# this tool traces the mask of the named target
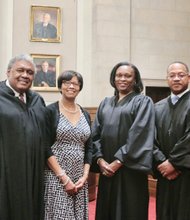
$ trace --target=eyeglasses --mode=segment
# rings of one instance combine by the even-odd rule
[[[187,76],[189,75],[187,73],[183,73],[175,74],[171,73],[173,74],[168,74],[167,78],[168,76],[168,79],[174,80],[177,76],[177,78],[182,79]]]
[[[67,81],[63,80],[62,82],[65,86],[70,87],[72,84],[73,86],[74,87],[78,87],[76,88],[80,87],[80,84],[75,82]]]

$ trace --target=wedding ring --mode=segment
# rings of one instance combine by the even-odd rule
[[[101,173],[106,176],[106,172]]]

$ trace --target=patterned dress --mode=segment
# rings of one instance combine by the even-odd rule
[[[67,174],[74,183],[83,175],[84,161],[84,155],[85,151],[84,147],[86,142],[90,135],[90,129],[89,125],[86,120],[82,112],[80,118],[80,119],[74,127],[65,116],[61,112],[60,114],[59,123],[58,123],[56,140],[52,147],[52,150],[62,168],[66,171]],[[76,195],[72,196],[67,194],[59,180],[51,170],[47,169],[45,172],[45,220],[88,220],[88,186],[86,182],[84,186]]]

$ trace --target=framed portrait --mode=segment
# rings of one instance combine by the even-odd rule
[[[60,65],[60,55],[51,55],[35,54],[31,54],[31,55],[33,58],[34,62],[36,65],[36,72],[34,78],[34,80],[32,85],[32,89],[38,91],[58,91],[57,83],[57,79],[59,75]]]
[[[31,41],[48,42],[61,42],[61,10],[59,7],[41,6],[31,6],[31,10],[30,27],[30,39]]]

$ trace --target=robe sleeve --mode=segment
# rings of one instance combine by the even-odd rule
[[[155,129],[155,138],[153,150],[153,163],[155,167],[158,166],[158,165],[166,160],[166,157],[160,149],[160,145],[159,142],[156,137],[157,137],[156,127]]]
[[[157,170],[157,166],[163,162],[167,159],[166,157],[160,149],[160,145],[156,137],[157,136],[156,127],[155,129],[155,138],[153,150],[153,176],[154,178],[158,178],[160,176],[160,172]]]
[[[161,137],[163,136],[163,138],[167,138],[168,134],[168,141],[162,146],[163,139],[159,142],[158,140],[155,141],[154,152],[154,166],[156,166],[160,163],[167,159],[172,163],[172,165],[178,169],[184,169],[182,168],[189,169],[190,167],[190,113],[189,104],[185,104],[187,105],[181,105],[180,112],[181,113],[176,114],[178,118],[174,118],[175,122],[175,125],[173,125],[172,129],[169,133],[167,129],[167,131],[163,128]],[[157,110],[156,108],[156,111],[158,111],[157,117],[158,117],[166,112],[165,102],[163,106]],[[161,149],[163,148],[166,149],[168,152],[167,156],[165,156]],[[157,121],[161,119],[156,117],[156,121]],[[180,114],[183,114],[184,117],[181,117]],[[161,122],[164,123],[166,122]]]
[[[97,112],[92,126],[92,130],[93,146],[93,158],[96,163],[96,161],[98,158],[103,157],[102,149],[101,144],[101,119],[102,121],[101,116],[102,115],[101,112],[103,107],[105,103],[105,98],[100,104],[97,110]]]
[[[91,163],[90,171],[96,173],[100,173],[100,169],[97,163],[97,159],[101,157],[103,158],[103,156],[101,144],[101,115],[102,109],[104,105],[105,100],[103,100],[100,104],[97,110],[96,115],[94,121],[92,125],[92,139],[93,143],[92,147],[92,165]]]
[[[168,160],[176,167],[179,169],[184,168],[190,169],[190,115],[189,113],[186,119],[186,122],[183,123],[185,124],[186,123],[186,128],[184,134],[177,142],[174,146],[169,155],[169,156]]]
[[[155,114],[153,102],[149,97],[145,96],[136,96],[135,98],[133,110],[133,116],[134,120],[131,127],[128,132],[126,141],[125,145],[121,146],[117,152],[116,151],[115,158],[116,158],[123,162],[126,167],[144,172],[149,173],[151,172],[152,168],[153,145],[154,137]]]
[[[53,156],[53,153],[51,148],[52,142],[52,136],[51,132],[52,134],[51,130],[53,126],[51,122],[51,114],[50,114],[51,112],[46,108],[46,133],[45,138],[46,136],[45,141],[45,155],[46,159],[47,159],[52,156]]]

